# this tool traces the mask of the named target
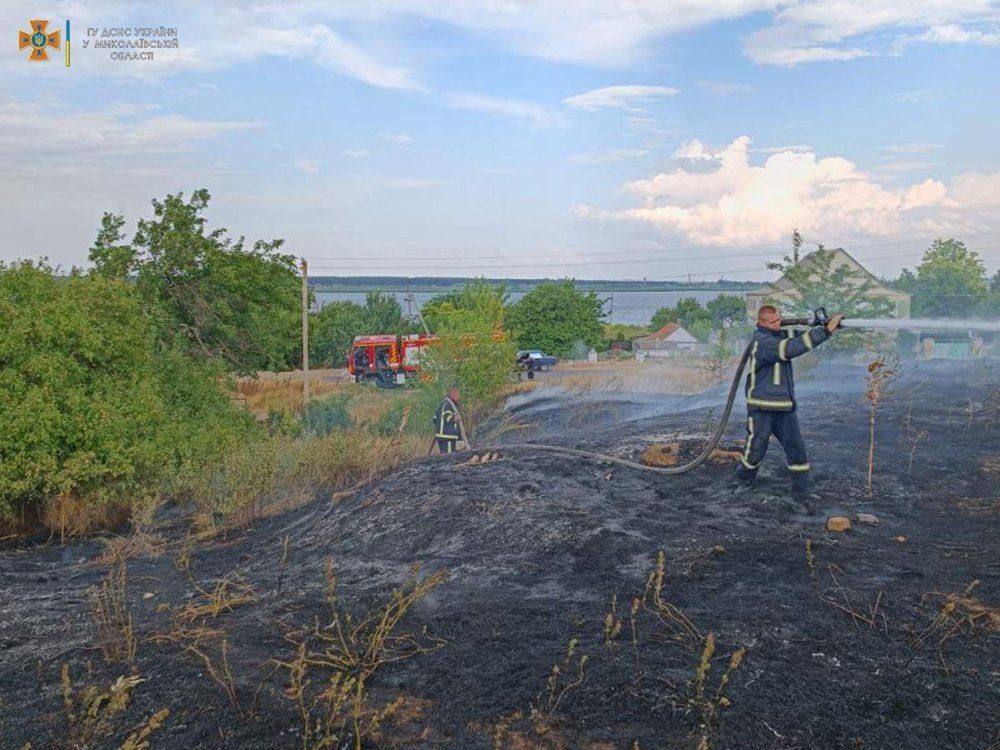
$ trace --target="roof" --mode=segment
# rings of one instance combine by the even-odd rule
[[[682,328],[679,323],[673,322],[665,325],[647,338],[654,338],[660,340],[665,340]]]
[[[659,341],[660,342],[668,340],[679,333],[686,337],[691,343],[698,340],[679,324],[674,322],[665,325],[656,332],[634,339],[634,341],[643,342]]]
[[[851,266],[852,270],[864,276],[866,281],[872,285],[872,289],[867,293],[872,296],[881,296],[898,299],[909,299],[911,295],[886,287],[882,283],[843,248],[836,248],[829,251],[833,253],[832,267],[836,268],[845,265]],[[794,285],[783,276],[771,284],[751,290],[746,294],[755,296],[772,294],[777,292],[794,290]],[[814,264],[816,251],[806,255],[799,260],[799,265],[809,266]]]
[[[354,344],[391,344],[396,342],[396,336],[391,334],[380,334],[378,335],[359,335],[354,338]]]

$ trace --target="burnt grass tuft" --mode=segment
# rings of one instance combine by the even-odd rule
[[[460,466],[469,455],[435,457],[407,467],[331,503],[329,498],[191,544],[187,519],[166,513],[155,529],[167,550],[127,559],[127,608],[136,644],[132,661],[103,659],[90,602],[108,573],[100,541],[8,546],[0,550],[0,748],[72,747],[59,675],[67,664],[79,689],[135,676],[129,704],[87,747],[117,748],[152,716],[164,719],[148,737],[152,748],[303,748],[300,713],[289,697],[288,663],[297,657],[287,635],[330,624],[327,565],[336,565],[338,609],[357,623],[380,611],[420,565],[422,577],[447,569],[447,576],[412,602],[394,637],[416,639],[397,643],[409,658],[383,663],[370,676],[359,710],[380,719],[362,745],[371,748],[639,748],[984,750],[997,741],[1000,724],[1000,606],[1000,475],[1000,414],[995,371],[910,365],[880,404],[872,498],[866,488],[868,433],[863,368],[842,366],[801,389],[801,416],[823,506],[815,519],[789,506],[781,451],[773,444],[755,494],[731,497],[731,467],[716,463],[676,478],[521,450],[516,442],[535,438],[637,458],[650,435],[683,436],[703,430],[704,407],[624,422],[594,418],[602,405],[539,391],[539,408],[523,407],[513,417],[528,429],[505,431],[499,459]],[[823,530],[826,516],[874,513],[880,521],[839,535]],[[332,747],[354,747],[349,721]],[[743,436],[739,413],[731,425],[729,446]],[[628,411],[619,398],[605,413]],[[910,460],[914,431],[924,433]]]

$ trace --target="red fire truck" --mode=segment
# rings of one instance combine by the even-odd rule
[[[435,336],[423,334],[411,334],[398,337],[390,334],[355,336],[347,361],[347,368],[356,383],[372,379],[381,387],[389,387],[405,384],[407,377],[414,377],[419,371],[419,361],[421,348],[436,340]]]

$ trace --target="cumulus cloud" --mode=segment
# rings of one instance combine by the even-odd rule
[[[679,93],[679,89],[667,86],[649,85],[616,85],[596,89],[572,96],[563,100],[564,104],[571,107],[591,111],[607,108],[635,108],[640,104],[661,98],[674,96]]]
[[[877,235],[953,227],[957,230],[990,220],[983,211],[1000,202],[1000,174],[972,173],[957,177],[948,185],[932,178],[897,189],[885,188],[846,158],[817,156],[814,152],[787,150],[770,155],[762,164],[750,163],[751,138],[743,135],[723,147],[711,147],[695,139],[684,144],[674,153],[674,169],[624,184],[624,192],[638,201],[636,207],[609,211],[588,206],[578,206],[575,213],[584,217],[646,224],[701,245],[714,246],[780,241],[793,226],[814,236]]]

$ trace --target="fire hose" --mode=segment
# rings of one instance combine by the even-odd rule
[[[508,450],[518,448],[555,453],[611,463],[634,469],[669,475],[683,474],[696,468],[706,461],[718,445],[725,431],[734,405],[740,382],[752,349],[752,342],[743,351],[730,386],[725,406],[715,431],[703,449],[695,458],[681,465],[668,467],[655,467],[612,455],[553,445],[532,443],[521,443],[505,447]],[[782,327],[793,326],[813,326],[826,325],[830,320],[824,308],[818,308],[811,318],[782,318],[781,323]]]

